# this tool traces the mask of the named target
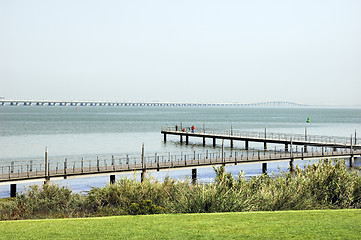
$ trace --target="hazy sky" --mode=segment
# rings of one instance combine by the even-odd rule
[[[86,100],[117,100],[225,102],[239,102],[288,101],[310,104],[339,104],[348,105],[361,104],[361,0],[299,0],[264,0],[206,1],[136,0],[120,1],[32,0],[0,0],[0,96],[7,98]]]

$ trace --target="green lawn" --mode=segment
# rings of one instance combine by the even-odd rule
[[[239,239],[243,238],[270,239],[283,239],[287,238],[298,239],[361,239],[361,210],[321,210],[319,211],[300,211],[266,212],[226,213],[202,214],[178,214],[135,216],[124,216],[97,218],[67,219],[37,220],[7,221],[0,222],[0,239],[125,239]]]

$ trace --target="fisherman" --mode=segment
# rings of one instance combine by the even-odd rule
[[[195,126],[193,124],[192,129],[192,133],[196,132],[195,131]]]

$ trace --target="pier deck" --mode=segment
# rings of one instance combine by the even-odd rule
[[[203,145],[205,145],[206,139],[213,139],[213,146],[216,146],[216,139],[231,140],[231,147],[233,147],[233,141],[245,141],[245,149],[248,149],[249,142],[259,142],[264,143],[264,149],[267,149],[267,145],[268,143],[285,145],[286,152],[288,150],[288,146],[294,145],[303,146],[306,153],[307,151],[307,146],[331,148],[335,150],[339,148],[357,149],[361,149],[361,139],[357,139],[356,137],[352,138],[329,136],[324,136],[308,135],[305,131],[305,135],[297,134],[274,133],[260,132],[254,132],[235,130],[224,131],[218,130],[207,130],[203,129],[192,132],[190,129],[182,131],[182,127],[162,127],[161,133],[164,135],[164,140],[167,141],[167,135],[176,135],[180,136],[180,142],[183,143],[183,137],[185,137],[185,142],[187,145],[189,141],[189,137],[197,137],[203,139]]]
[[[217,165],[229,165],[260,162],[263,163],[281,161],[290,161],[291,171],[294,160],[305,159],[340,158],[350,158],[350,164],[352,167],[354,157],[361,157],[361,150],[342,149],[344,150],[325,152],[327,151],[317,152],[285,152],[251,151],[210,152],[207,150],[204,152],[197,152],[173,155],[169,153],[165,154],[154,154],[153,156],[123,157],[118,157],[114,156],[107,158],[102,158],[94,157],[91,159],[66,160],[48,161],[48,169],[44,161],[23,163],[25,162],[12,162],[7,165],[0,166],[0,183],[15,182],[38,179],[64,178],[75,176],[85,177],[90,175],[103,174],[109,174],[139,171],[139,172],[169,170],[169,169],[192,168]]]

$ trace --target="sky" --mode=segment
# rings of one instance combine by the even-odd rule
[[[105,0],[101,1],[87,0],[0,0],[0,96],[10,99],[28,99],[145,101],[249,103],[271,101],[285,101],[317,105],[361,105],[361,0],[233,0],[191,0],[176,1],[166,0]]]

